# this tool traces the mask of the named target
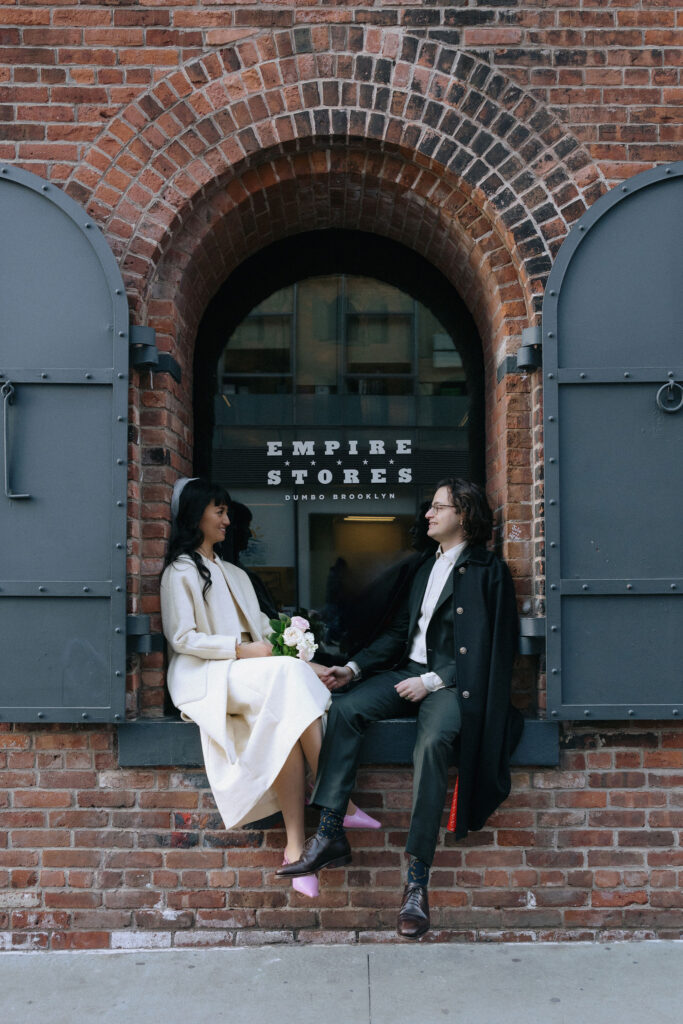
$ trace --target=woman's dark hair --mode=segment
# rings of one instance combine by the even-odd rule
[[[178,508],[178,513],[173,523],[164,565],[168,566],[181,555],[186,554],[192,558],[204,583],[202,593],[205,599],[211,584],[211,576],[196,549],[202,544],[204,537],[199,527],[199,523],[207,506],[211,504],[231,506],[228,492],[223,487],[200,478],[188,482],[181,491]]]
[[[493,515],[483,488],[478,485],[460,478],[449,477],[441,480],[437,485],[436,490],[442,487],[448,488],[455,508],[462,514],[462,526],[468,543],[483,545],[487,543],[491,536],[493,524]]]

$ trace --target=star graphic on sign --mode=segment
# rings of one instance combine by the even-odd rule
[[[368,464],[368,460],[363,460],[363,465],[367,465]]]
[[[342,460],[337,460],[337,465],[341,466],[342,464]]]
[[[310,463],[313,467],[316,463],[315,460],[311,460],[311,463]]]
[[[390,459],[389,462],[390,465],[393,465],[394,464],[394,460],[392,459]]]
[[[287,459],[284,464],[285,466],[289,466],[290,464],[290,463]]]

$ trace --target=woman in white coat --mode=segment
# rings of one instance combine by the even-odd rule
[[[321,717],[330,703],[330,694],[309,663],[290,657],[272,657],[272,645],[263,637],[272,631],[268,619],[259,607],[254,589],[245,571],[218,558],[213,546],[224,541],[228,522],[229,495],[222,487],[197,479],[180,479],[175,486],[172,504],[173,525],[160,589],[163,630],[169,646],[168,690],[183,718],[194,721],[199,727],[208,780],[226,829],[282,811],[286,832],[285,862],[297,860],[303,850],[305,760],[316,773],[322,735]],[[349,826],[378,827],[378,822],[349,805]],[[313,897],[319,892],[316,876],[293,879],[297,890]]]

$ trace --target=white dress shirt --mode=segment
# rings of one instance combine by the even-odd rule
[[[463,542],[443,551],[440,546],[435,555],[435,562],[430,574],[424,594],[420,615],[413,635],[409,659],[420,664],[427,665],[426,634],[437,602],[458,558],[467,545]],[[437,673],[429,671],[419,675],[428,692],[433,692],[444,687],[445,685]],[[349,661],[346,667],[351,667],[355,679],[360,677],[360,669],[354,661]]]

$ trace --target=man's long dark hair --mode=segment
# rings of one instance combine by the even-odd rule
[[[211,584],[211,576],[196,549],[203,543],[204,536],[199,527],[199,523],[207,506],[211,504],[231,506],[228,492],[223,487],[200,478],[188,482],[181,491],[177,515],[172,524],[172,528],[164,563],[167,567],[181,555],[186,554],[192,558],[204,583],[202,593],[205,599]]]
[[[436,490],[442,487],[448,488],[454,506],[462,514],[462,527],[469,544],[485,545],[490,540],[493,524],[493,515],[483,488],[462,478],[448,477],[438,482]]]

